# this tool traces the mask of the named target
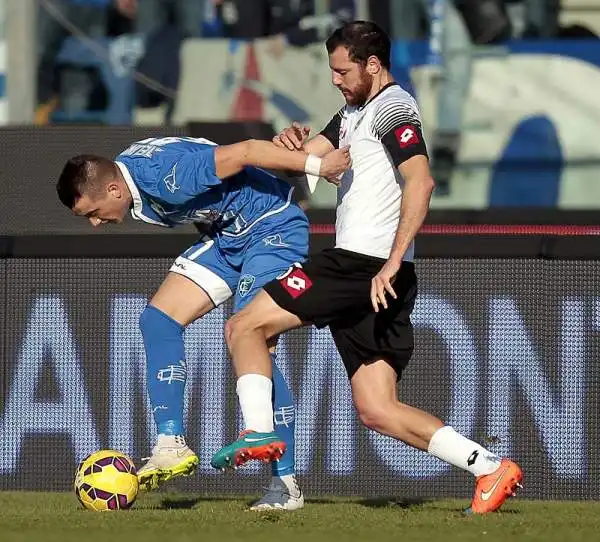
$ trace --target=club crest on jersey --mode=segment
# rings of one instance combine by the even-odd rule
[[[167,189],[173,194],[182,187],[177,185],[176,176],[176,163],[172,169],[171,173],[164,178],[163,180],[165,184]]]
[[[255,276],[249,275],[242,275],[239,280],[238,287],[238,292],[241,297],[245,297],[250,292],[255,281]]]

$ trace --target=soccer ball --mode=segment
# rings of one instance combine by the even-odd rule
[[[84,508],[94,511],[107,511],[128,509],[134,504],[139,487],[136,469],[132,461],[127,455],[115,450],[103,450],[94,453],[82,460],[77,469],[74,484],[75,494]]]

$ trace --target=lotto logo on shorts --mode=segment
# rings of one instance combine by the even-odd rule
[[[310,288],[312,287],[312,282],[306,274],[301,268],[295,268],[287,275],[280,279],[280,282],[284,288],[294,299],[298,297]]]
[[[395,130],[395,135],[398,142],[401,148],[405,148],[419,143],[420,141],[419,137],[415,128],[409,125],[405,125]]]

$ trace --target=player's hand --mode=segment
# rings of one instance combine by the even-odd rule
[[[397,299],[397,295],[394,290],[392,284],[400,268],[401,263],[395,262],[397,261],[388,260],[376,276],[372,279],[371,290],[371,300],[375,313],[379,312],[379,303],[383,306],[384,310],[388,308],[386,298],[386,294],[390,294],[392,298]]]
[[[336,186],[340,186],[340,175],[352,166],[352,162],[350,152],[350,146],[346,146],[342,148],[334,150],[323,157],[321,162],[320,175]]]
[[[302,125],[295,121],[291,126],[283,130],[273,138],[272,142],[277,146],[282,148],[286,148],[290,150],[301,150],[304,143],[308,138],[310,133],[310,127]]]

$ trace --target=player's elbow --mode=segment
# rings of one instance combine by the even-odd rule
[[[424,181],[423,182],[424,189],[431,195],[435,189],[436,185],[435,181],[432,176],[428,175],[430,176],[425,177]]]
[[[239,173],[245,166],[252,165],[253,156],[257,153],[254,149],[256,145],[256,140],[246,140],[241,142],[230,145],[219,146],[215,151],[215,163],[217,176],[223,179]]]
[[[405,187],[409,187],[410,190],[418,191],[429,197],[435,188],[435,182],[430,174],[419,173],[421,174],[410,176],[405,177]]]
[[[242,167],[246,166],[251,164],[256,153],[257,140],[253,139],[249,139],[241,142],[240,157],[240,163]]]

